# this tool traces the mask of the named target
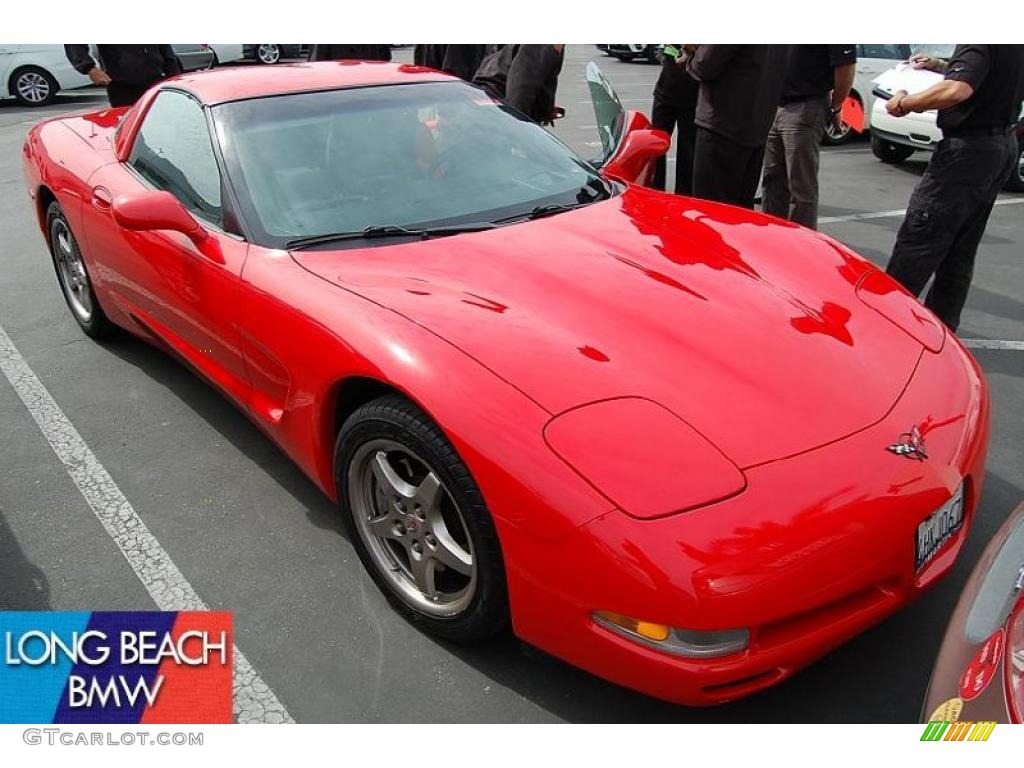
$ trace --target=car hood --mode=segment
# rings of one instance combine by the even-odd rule
[[[575,211],[479,233],[353,250],[293,252],[295,261],[323,278],[400,313],[463,350],[553,414],[587,402],[630,395],[646,398],[665,406],[722,449],[741,468],[811,449],[874,424],[891,409],[911,376],[923,347],[857,298],[854,285],[872,266],[818,233],[740,209],[632,188],[620,196]]]
[[[894,93],[899,90],[905,90],[909,93],[916,93],[927,89],[944,78],[941,74],[927,70],[915,69],[904,63],[902,63],[883,72],[874,79],[873,83],[882,89],[890,93]]]

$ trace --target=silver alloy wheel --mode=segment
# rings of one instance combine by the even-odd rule
[[[50,97],[50,84],[44,75],[39,72],[30,70],[23,73],[17,77],[15,87],[18,94],[27,102],[37,104],[45,102]]]
[[[1020,154],[1018,158],[1017,171],[1018,178],[1021,183],[1024,184],[1024,148],[1022,148]]]
[[[478,569],[463,512],[430,465],[406,447],[394,441],[382,438],[371,440],[358,448],[348,468],[347,491],[356,528],[376,568],[408,605],[430,616],[444,618],[456,616],[468,607],[476,592]]]
[[[62,219],[58,218],[52,223],[51,236],[53,252],[56,262],[59,281],[72,310],[82,323],[90,322],[92,315],[92,295],[88,276],[80,253],[75,245],[72,235],[67,225]]]
[[[279,46],[274,44],[259,44],[257,50],[257,57],[263,64],[275,64],[281,59],[281,52]]]
[[[851,126],[844,122],[840,123],[839,130],[836,130],[834,123],[829,119],[826,124],[826,132],[830,140],[836,142],[840,142],[847,138],[852,130]]]

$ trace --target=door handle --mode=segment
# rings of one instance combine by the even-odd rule
[[[97,209],[103,211],[109,211],[112,204],[112,197],[109,191],[105,188],[101,186],[93,187],[92,194],[92,205]]]

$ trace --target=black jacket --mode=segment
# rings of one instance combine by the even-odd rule
[[[308,61],[329,61],[347,59],[385,61],[391,61],[392,56],[390,46],[385,44],[314,44],[311,48]]]
[[[687,62],[687,71],[701,83],[695,122],[699,126],[723,136],[741,146],[755,148],[765,144],[779,104],[784,83],[788,58],[788,46],[755,44],[739,45],[715,45],[700,45],[695,53]]]
[[[73,67],[82,74],[86,74],[98,65],[117,84],[143,85],[147,86],[172,75],[180,74],[182,70],[179,62],[170,45],[123,45],[107,44],[95,45],[100,61],[96,62],[91,55],[89,44],[66,44],[64,47],[67,58]]]
[[[484,59],[472,81],[481,86],[493,98],[502,99],[537,122],[544,123],[550,122],[554,116],[557,85],[564,58],[564,48],[560,50],[551,44],[538,45],[504,45]]]

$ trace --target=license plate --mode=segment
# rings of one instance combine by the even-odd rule
[[[961,484],[952,498],[935,512],[918,525],[916,537],[916,570],[920,571],[963,525],[963,488]]]

